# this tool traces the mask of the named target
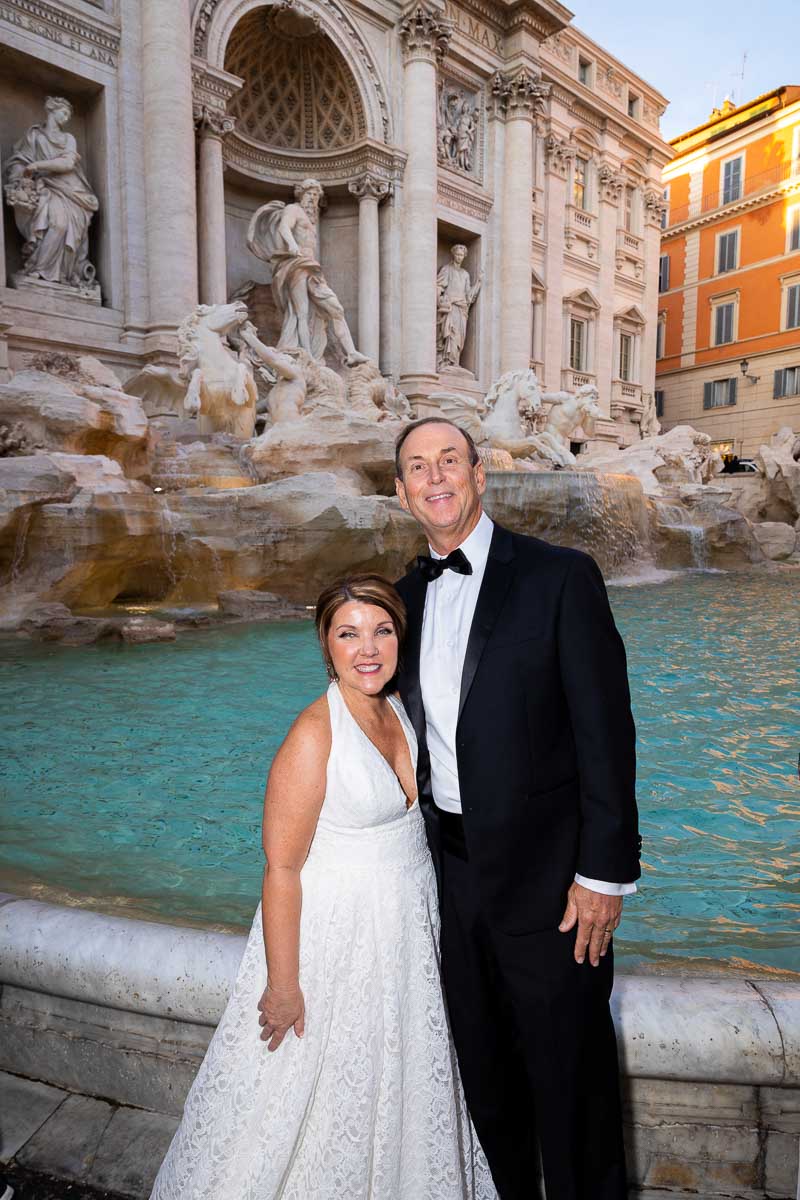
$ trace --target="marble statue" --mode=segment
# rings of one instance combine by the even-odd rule
[[[573,467],[577,465],[577,459],[570,449],[571,437],[580,426],[589,437],[593,434],[596,420],[602,416],[598,401],[598,390],[594,384],[585,384],[574,393],[564,391],[542,394],[542,401],[551,404],[543,431],[535,436],[539,446],[538,455],[550,461],[554,467]]]
[[[541,408],[542,398],[540,386],[535,372],[529,368],[506,372],[492,385],[484,400],[489,411],[482,421],[484,439],[513,452],[526,453],[529,430]]]
[[[642,439],[654,436],[658,436],[661,432],[661,424],[657,416],[655,395],[652,393],[644,393],[643,398],[643,409],[640,424],[640,434]]]
[[[473,99],[460,89],[456,90],[441,83],[439,94],[438,133],[438,157],[440,162],[445,165],[455,166],[465,172],[471,172],[473,168],[475,145],[478,127],[478,106]]]
[[[46,118],[44,124],[33,124],[14,146],[7,165],[5,181],[5,201],[13,208],[17,226],[24,239],[22,276],[78,289],[85,294],[100,297],[95,280],[95,269],[89,260],[88,232],[91,219],[100,206],[82,167],[74,136],[64,129],[73,113],[71,104],[63,98],[51,96],[45,102]]]
[[[323,197],[323,188],[317,180],[307,179],[295,186],[296,201],[287,205],[281,201],[272,201],[262,206],[254,213],[248,229],[247,244],[252,253],[269,264],[272,272],[272,288],[275,302],[284,319],[277,350],[303,349],[319,362],[323,359],[330,335],[336,341],[348,367],[367,361],[356,349],[340,302],[326,280],[317,256],[319,207]]]
[[[198,305],[178,328],[179,378],[188,385],[183,404],[187,413],[198,415],[198,429],[201,434],[225,432],[247,440],[254,435],[257,399],[258,395],[251,362],[244,348],[236,353],[228,340],[228,335],[240,335],[251,349],[254,342],[261,350],[266,351],[252,330],[252,337],[248,331],[249,315],[246,305],[238,302],[216,305]],[[263,359],[271,367],[266,354]]]
[[[462,265],[467,254],[467,248],[462,244],[456,244],[451,249],[451,262],[442,267],[437,276],[437,367],[439,371],[459,366],[466,336],[469,311],[479,292],[483,281],[483,270],[480,271],[475,283],[471,283],[469,273]]]

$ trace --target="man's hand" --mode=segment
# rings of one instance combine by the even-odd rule
[[[591,965],[596,967],[607,952],[613,932],[619,925],[622,913],[623,896],[608,896],[588,889],[574,881],[569,890],[566,908],[559,928],[560,932],[570,932],[577,922],[578,928],[574,954],[576,962],[583,964],[588,946]]]

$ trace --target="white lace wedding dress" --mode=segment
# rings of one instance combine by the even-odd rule
[[[332,737],[325,798],[311,850],[303,871],[299,977],[306,1001],[306,1032],[302,1040],[291,1031],[274,1054],[259,1037],[257,1003],[267,982],[259,905],[233,992],[186,1102],[183,1118],[156,1179],[152,1200],[497,1200],[490,1174],[467,1115],[445,1014],[439,974],[437,890],[418,803],[407,811],[405,797],[394,771],[348,711],[335,683],[328,690]],[[416,761],[416,737],[399,700],[392,702]]]

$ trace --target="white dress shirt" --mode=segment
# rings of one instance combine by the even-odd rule
[[[477,525],[460,547],[472,567],[472,575],[462,575],[449,569],[427,586],[421,637],[420,683],[425,715],[433,797],[438,808],[446,812],[462,814],[456,750],[456,735],[462,674],[468,639],[486,567],[494,526],[489,517],[483,512]],[[576,874],[575,881],[592,890],[609,895],[625,895],[636,892],[636,883],[612,883],[590,879]],[[444,558],[430,546],[430,553],[435,558]]]

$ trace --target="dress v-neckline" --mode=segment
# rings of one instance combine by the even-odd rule
[[[347,714],[362,736],[381,760],[393,778],[405,800],[405,809],[408,814],[418,803],[418,792],[409,805],[409,798],[397,772],[383,753],[365,731],[349,708],[337,681],[336,688],[339,699]],[[393,701],[393,697],[387,696],[388,702],[400,726],[409,756],[412,774],[416,775],[414,764],[414,757],[406,728],[401,715]]]

